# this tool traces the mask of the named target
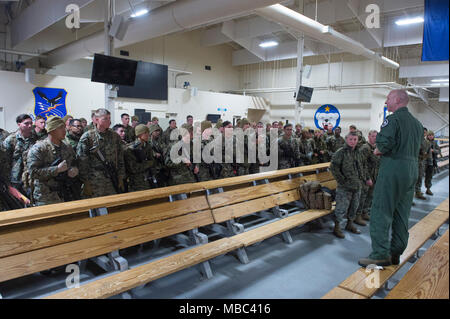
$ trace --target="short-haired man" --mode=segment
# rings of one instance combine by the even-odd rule
[[[31,117],[27,114],[22,114],[16,117],[16,122],[18,126],[18,130],[14,133],[10,135],[4,140],[3,144],[8,162],[4,164],[8,167],[7,171],[11,173],[10,179],[11,185],[28,197],[31,190],[28,186],[30,185],[24,185],[23,176],[27,153],[31,146],[35,144],[37,140],[37,136],[32,131],[32,126],[33,122]]]
[[[48,137],[32,146],[28,154],[27,165],[31,180],[34,186],[33,197],[34,203],[38,206],[57,203],[79,199],[79,189],[75,189],[69,185],[73,185],[72,180],[79,174],[75,159],[76,155],[72,147],[63,142],[66,136],[66,129],[64,121],[58,117],[51,117],[48,121],[47,129],[48,133]]]
[[[122,144],[127,144],[126,139],[125,141],[126,134],[124,126],[121,124],[117,124],[113,126],[113,131],[117,133],[120,137]]]
[[[186,118],[186,124],[193,126],[193,120],[194,122],[193,117],[192,115],[188,115]]]
[[[136,140],[132,143],[128,144],[125,154],[125,163],[128,179],[128,189],[133,192],[136,191],[146,190],[156,186],[156,178],[151,173],[151,167],[153,167],[155,163],[153,156],[152,146],[149,142],[150,134],[149,128],[143,124],[139,124],[135,129]]]
[[[293,138],[293,128],[292,124],[286,124],[284,127],[284,134],[278,138],[278,169],[285,169],[293,167],[296,167],[300,158],[299,147],[297,139]]]
[[[123,125],[125,133],[125,137],[124,139],[126,143],[130,143],[134,141],[136,137],[135,134],[135,130],[130,124],[130,118],[129,114],[125,113],[121,115],[121,119],[122,123],[121,124]]]
[[[72,119],[69,123],[69,130],[68,130],[66,135],[65,142],[70,145],[71,145],[75,152],[76,152],[78,143],[83,133],[83,128],[80,120],[78,119]]]
[[[355,132],[350,132],[345,139],[346,143],[344,147],[340,148],[332,157],[331,162],[330,169],[337,183],[336,196],[335,223],[334,233],[337,238],[346,238],[342,231],[345,216],[347,216],[347,223],[344,229],[356,234],[360,234],[360,232],[353,224],[358,209],[361,192],[361,184],[364,180],[368,186],[372,184],[371,179],[364,175],[360,154],[356,148],[358,141],[358,134]]]
[[[332,136],[327,138],[326,143],[327,143],[327,147],[330,153],[331,157],[337,150],[345,145],[345,140],[341,135],[341,127],[336,127]]]
[[[368,258],[360,259],[358,263],[364,267],[373,264],[380,266],[399,265],[400,257],[406,248],[408,243],[409,216],[418,174],[418,157],[421,140],[423,139],[423,125],[408,111],[407,107],[409,100],[406,90],[394,90],[389,93],[386,102],[388,110],[392,115],[387,116],[376,139],[375,155],[381,156],[380,166],[372,202],[370,221],[370,232],[372,244],[372,252]]]
[[[34,123],[33,128],[38,140],[45,139],[47,136],[47,132],[45,128],[46,122],[46,118],[45,118],[41,116],[36,116]]]
[[[172,119],[169,122],[169,126],[164,132],[162,138],[162,140],[165,145],[169,145],[171,143],[170,136],[173,130],[174,130],[178,127],[177,126],[176,120]]]
[[[95,114],[95,127],[84,133],[79,142],[77,149],[77,155],[79,160],[80,178],[84,184],[83,191],[84,196],[88,198],[93,197],[106,196],[124,192],[125,172],[123,149],[120,137],[110,128],[111,122],[110,112],[105,109],[98,109]]]

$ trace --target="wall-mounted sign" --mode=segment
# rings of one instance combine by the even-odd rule
[[[330,125],[333,129],[338,126],[339,126],[341,117],[339,110],[334,106],[329,104],[325,104],[318,108],[315,114],[314,119],[315,124],[317,128],[323,130],[327,130]]]
[[[36,87],[33,91],[35,97],[35,101],[34,116],[42,116],[46,119],[51,116],[58,116],[62,118],[67,115],[66,100],[67,92],[63,89],[56,88],[52,88]]]

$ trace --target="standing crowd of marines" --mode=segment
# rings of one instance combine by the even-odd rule
[[[155,117],[147,125],[141,124],[136,116],[131,117],[127,114],[122,114],[120,123],[111,128],[111,115],[107,109],[97,109],[92,115],[90,125],[84,118],[76,119],[69,115],[63,118],[53,117],[48,119],[38,116],[34,120],[27,114],[19,115],[16,120],[19,129],[11,134],[0,128],[0,158],[3,164],[0,169],[2,184],[14,189],[23,203],[29,206],[39,206],[87,198],[97,197],[188,183],[192,183],[258,173],[263,163],[249,161],[249,135],[244,136],[244,161],[240,163],[235,158],[218,163],[194,163],[192,150],[181,163],[173,163],[170,156],[171,147],[179,140],[171,140],[171,132],[177,128],[176,120],[170,120],[168,128],[164,131],[158,124],[159,120]],[[360,233],[354,224],[365,226],[370,217],[370,209],[380,161],[374,154],[377,131],[370,131],[366,140],[361,132],[352,124],[349,128],[349,133],[342,138],[340,127],[323,130],[304,128],[299,124],[295,125],[279,122],[267,123],[251,123],[246,119],[240,119],[235,126],[228,121],[219,121],[215,126],[223,136],[222,150],[225,156],[225,137],[232,132],[229,128],[254,129],[256,145],[261,142],[261,137],[266,136],[266,150],[270,153],[270,129],[278,129],[278,169],[331,162],[330,169],[337,183],[334,235],[344,239],[343,228],[353,233]],[[432,131],[425,131],[419,157],[419,177],[416,187],[416,198],[425,199],[421,191],[422,180],[425,173],[426,194],[431,195],[431,182],[436,156],[440,151]],[[211,133],[214,124],[204,120],[199,127],[202,138],[202,150],[215,138]],[[194,125],[192,116],[188,116],[182,127],[190,133],[181,138],[192,145]],[[1,200],[0,210],[12,209]],[[261,130],[266,130],[266,135],[257,136]]]

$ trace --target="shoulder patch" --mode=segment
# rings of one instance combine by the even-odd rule
[[[382,128],[386,127],[389,123],[389,121],[390,120],[386,119],[385,120],[381,126],[381,128]]]

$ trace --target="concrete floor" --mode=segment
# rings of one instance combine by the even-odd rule
[[[357,235],[346,232],[346,239],[338,239],[332,233],[333,222],[327,217],[322,230],[309,231],[308,227],[299,227],[290,231],[293,240],[293,244],[285,244],[280,235],[246,248],[250,262],[242,265],[233,254],[228,254],[209,260],[214,276],[210,279],[203,279],[198,266],[192,267],[160,279],[133,290],[133,297],[145,299],[184,299],[300,299],[304,298],[313,299],[320,298],[359,268],[357,262],[359,258],[368,256],[371,251],[369,231],[369,227],[359,227],[363,234]],[[62,270],[51,275],[35,274],[0,284],[0,294],[5,298],[35,298],[65,286],[66,273]],[[428,196],[426,201],[414,200],[416,204],[411,210],[410,228],[449,196],[449,187],[448,168],[434,177],[432,190],[435,196]],[[152,251],[152,244],[146,245],[143,254],[137,254],[137,249],[132,248],[125,251],[121,251],[121,255],[127,258],[131,267],[141,263],[150,252],[154,258],[173,250],[173,242],[163,240],[158,251]],[[81,280],[93,278],[102,272],[94,263],[88,263],[86,271],[82,273]],[[403,276],[412,265],[407,263],[393,278],[393,284]],[[388,292],[381,290],[374,298],[383,298]],[[449,226],[445,223],[441,229],[441,235]],[[435,241],[429,240],[423,247],[427,248]]]

